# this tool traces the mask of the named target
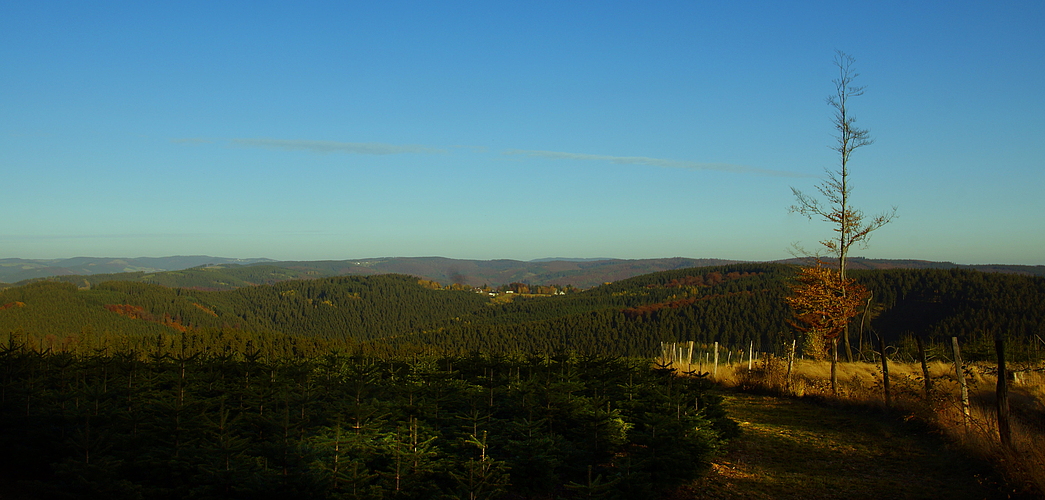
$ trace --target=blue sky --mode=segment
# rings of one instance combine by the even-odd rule
[[[1003,2],[307,2],[2,2],[0,10],[0,258],[127,257],[199,254],[301,260],[430,255],[475,259],[564,257],[781,259],[795,241],[810,249],[832,234],[830,225],[788,213],[793,187],[813,193],[825,169],[836,168],[829,106],[835,49],[851,54],[866,94],[849,102],[852,113],[877,141],[853,155],[854,204],[870,215],[897,206],[899,217],[852,255],[978,263],[1045,264],[1045,13],[1045,1]]]

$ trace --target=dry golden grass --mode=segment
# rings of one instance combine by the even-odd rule
[[[826,405],[803,399],[730,391],[723,394],[726,410],[741,426],[742,436],[728,445],[726,453],[713,461],[707,475],[669,499],[678,500],[714,499],[719,500],[762,499],[827,500],[928,499],[975,500],[1010,498],[988,464],[954,452],[942,437],[924,432],[924,426],[915,422],[884,418],[882,412],[848,408],[841,405]]]
[[[1045,496],[1045,371],[1039,366],[1037,371],[1022,371],[1019,381],[1009,383],[1012,447],[1002,446],[998,432],[995,394],[997,381],[993,365],[967,365],[965,373],[972,405],[969,420],[964,419],[959,396],[960,390],[953,364],[937,361],[928,366],[932,386],[927,394],[921,364],[889,362],[891,406],[911,418],[925,422],[971,453],[994,463],[1019,495]],[[837,393],[832,393],[830,381],[830,363],[796,359],[789,379],[787,359],[767,357],[754,363],[749,371],[747,363],[719,366],[717,372],[709,365],[675,365],[684,371],[708,372],[717,383],[740,390],[818,399],[853,405],[886,407],[881,365],[862,362],[837,364]]]

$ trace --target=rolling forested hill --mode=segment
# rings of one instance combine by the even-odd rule
[[[738,349],[753,345],[759,351],[779,352],[781,345],[796,335],[788,322],[791,313],[783,301],[795,268],[778,264],[738,264],[727,266],[671,271],[640,276],[553,300],[518,300],[500,307],[483,309],[470,315],[448,321],[397,342],[453,346],[457,349],[558,351],[577,350],[584,352],[653,355],[661,342],[693,341],[701,345],[715,342]],[[991,357],[993,333],[999,331],[1014,339],[1012,348],[1036,353],[1045,352],[1045,278],[964,270],[895,270],[856,271],[851,274],[870,289],[874,298],[864,326],[858,321],[851,327],[853,345],[869,354],[879,335],[908,352],[914,350],[912,335],[935,342],[939,353],[952,335],[967,343],[968,356]]]
[[[435,290],[421,286],[416,278],[398,275],[384,275],[373,277],[348,277],[290,281],[218,292],[171,288],[134,282],[105,282],[86,291],[62,282],[38,282],[0,292],[0,332],[48,347],[78,346],[143,348],[147,344],[176,342],[180,347],[190,342],[202,349],[241,350],[248,341],[256,346],[274,339],[320,339],[344,346],[375,338],[393,336],[432,321],[436,321],[482,307],[487,298],[471,292]]]
[[[436,289],[438,284],[403,275],[354,276],[279,281],[281,269],[258,266],[233,268],[238,272],[253,272],[252,281],[271,280],[271,284],[216,291],[167,287],[130,281],[110,281],[83,290],[68,282],[37,282],[0,291],[0,343],[13,338],[57,349],[118,347],[178,349],[243,350],[249,341],[254,348],[292,349],[361,349],[379,352],[453,352],[555,353],[570,352],[606,355],[655,355],[661,342],[687,341],[772,351],[794,337],[784,299],[795,267],[781,264],[734,264],[652,273],[565,295],[504,294],[494,297],[469,290]],[[854,271],[852,275],[871,289],[874,297],[865,324],[853,324],[853,344],[869,349],[879,334],[901,347],[912,334],[941,343],[952,335],[983,344],[982,354],[970,346],[970,355],[989,355],[986,342],[997,330],[1011,337],[1025,350],[1045,349],[1045,278],[964,270],[894,270]]]

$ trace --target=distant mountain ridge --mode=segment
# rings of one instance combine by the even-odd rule
[[[179,270],[211,264],[242,264],[271,263],[276,261],[265,258],[224,258],[198,255],[187,256],[120,258],[77,257],[62,259],[30,259],[12,258],[0,259],[0,282],[12,283],[32,279],[56,276],[109,274],[132,272],[158,272]]]
[[[173,256],[158,258],[128,258],[124,259],[79,257],[68,259],[0,259],[0,282],[16,283],[45,278],[56,278],[82,287],[110,280],[137,281],[171,286],[219,290],[288,280],[353,275],[407,274],[446,284],[459,283],[474,286],[490,285],[495,286],[516,282],[538,285],[569,285],[585,288],[655,272],[697,267],[717,266],[746,262],[741,260],[674,258],[642,259],[580,259],[552,258],[524,261],[506,259],[488,260],[473,260],[438,257],[397,257],[318,261],[279,261],[263,258],[245,259],[202,256]],[[971,269],[981,271],[1045,276],[1045,266],[1007,265],[961,265],[952,263],[905,259],[867,259],[849,258],[849,269]],[[802,259],[788,259],[775,262],[798,264],[803,263]]]
[[[409,274],[446,284],[459,283],[474,286],[507,284],[514,282],[547,285],[569,285],[585,288],[634,276],[659,271],[730,264],[740,262],[736,260],[673,258],[626,260],[622,259],[608,259],[595,261],[561,260],[522,261],[505,259],[493,260],[465,260],[440,257],[395,257],[379,259],[364,259],[344,261],[319,261],[281,262],[276,265],[297,271],[309,271],[316,274],[327,275]]]
[[[1045,276],[1045,266],[998,264],[979,264],[969,265],[943,261],[932,261],[909,259],[870,259],[862,257],[847,258],[847,267],[854,270],[895,269],[960,269],[1013,274]],[[794,258],[773,262],[795,264],[807,264],[809,259]],[[836,259],[827,258],[821,259],[829,264],[835,263]]]

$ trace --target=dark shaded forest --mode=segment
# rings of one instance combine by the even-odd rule
[[[258,351],[218,355],[167,355],[39,353],[16,345],[0,349],[2,388],[0,399],[0,460],[5,474],[34,498],[178,499],[191,498],[419,498],[500,498],[510,491],[515,498],[590,498],[611,491],[625,498],[652,498],[701,474],[714,450],[737,431],[704,378],[682,378],[640,360],[599,357],[480,356],[424,358],[377,358],[330,353],[319,357],[264,358]]]

